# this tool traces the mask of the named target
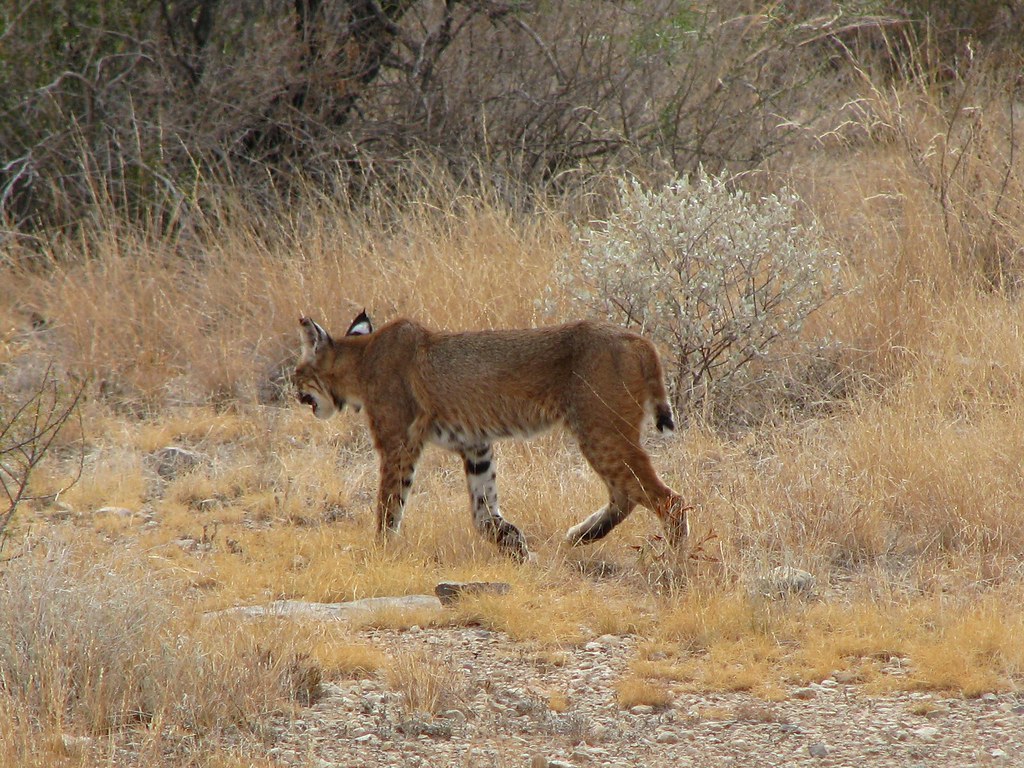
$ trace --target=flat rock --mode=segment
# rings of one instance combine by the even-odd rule
[[[452,737],[452,729],[450,724],[430,722],[415,718],[410,718],[400,721],[396,726],[398,731],[408,736],[426,736],[432,738],[439,738],[444,739]]]
[[[381,613],[397,611],[427,611],[440,613],[443,607],[437,597],[428,595],[410,595],[398,597],[377,597],[339,603],[321,603],[293,600],[280,600],[264,605],[242,606],[211,612],[206,616],[223,615],[237,615],[247,617],[260,617],[269,616],[343,621],[365,619]]]

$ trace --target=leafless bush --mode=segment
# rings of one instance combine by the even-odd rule
[[[897,86],[865,64],[857,67],[863,95],[847,102],[842,113],[848,117],[827,135],[853,146],[865,141],[898,146],[907,160],[907,170],[929,191],[934,212],[956,262],[952,265],[957,274],[986,287],[1019,288],[1024,278],[1024,227],[1024,178],[1020,170],[1021,147],[1024,143],[1024,126],[1014,106],[1019,102],[1024,85],[1019,77],[1019,67],[1008,69],[1005,65],[1006,52],[982,53],[966,42],[954,57],[941,58],[929,40],[898,53],[907,41],[885,40],[893,58],[899,58],[904,77]]]
[[[77,412],[77,407],[83,395],[84,384],[65,394],[52,370],[48,367],[37,387],[22,403],[10,405],[0,397],[0,486],[4,495],[0,505],[0,542],[19,505],[34,498],[29,489],[29,482],[33,471],[51,450],[61,433]]]
[[[671,0],[544,3],[491,0],[432,1],[312,0],[271,4],[237,0],[105,4],[70,8],[61,26],[50,24],[57,0],[44,0],[15,15],[0,42],[0,60],[18,63],[0,70],[0,214],[19,228],[72,221],[100,200],[169,228],[218,199],[218,185],[227,184],[256,196],[312,181],[331,193],[339,182],[347,193],[390,178],[413,155],[442,160],[457,177],[487,176],[487,182],[518,196],[523,189],[576,190],[600,173],[625,168],[678,174],[702,164],[710,170],[751,166],[788,148],[830,103],[825,92],[844,53],[830,41],[859,23],[840,7],[824,13],[814,4],[779,13],[754,12],[741,0],[683,4]]]
[[[919,174],[927,184],[941,210],[944,232],[963,274],[988,286],[1019,288],[1024,278],[1024,226],[1024,176],[1020,169],[1020,157],[1024,136],[1024,128],[1014,110],[1024,88],[1020,79],[992,72],[985,62],[965,61],[939,98],[928,98],[926,81],[920,81],[908,96],[913,104],[898,118],[897,129]]]

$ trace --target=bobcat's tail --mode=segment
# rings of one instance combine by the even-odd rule
[[[656,426],[659,431],[664,432],[666,429],[670,431],[675,430],[675,425],[671,408],[667,402],[662,402],[655,405]]]
[[[675,430],[675,424],[664,381],[664,374],[659,355],[653,345],[645,340],[644,346],[643,365],[657,429],[661,432]]]

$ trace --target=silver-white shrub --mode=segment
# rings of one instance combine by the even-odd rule
[[[667,374],[678,405],[724,393],[739,383],[741,369],[752,360],[765,359],[774,341],[797,338],[807,317],[822,305],[837,282],[839,267],[838,254],[826,245],[817,225],[801,221],[801,200],[789,190],[755,199],[742,190],[730,188],[729,175],[711,176],[700,170],[693,179],[679,178],[659,190],[648,190],[635,180],[622,181],[614,214],[574,233],[583,256],[565,258],[558,267],[559,281],[593,313],[640,330],[660,344],[666,356]]]

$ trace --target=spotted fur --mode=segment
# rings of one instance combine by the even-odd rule
[[[302,352],[293,377],[300,402],[311,407],[316,417],[327,418],[347,404],[365,408],[374,444],[381,460],[376,525],[381,536],[398,531],[419,456],[427,443],[433,443],[462,456],[475,528],[516,560],[529,556],[525,535],[499,511],[493,442],[502,438],[524,438],[560,423],[574,435],[584,456],[609,489],[609,503],[569,530],[565,539],[574,546],[603,538],[639,504],[658,514],[672,543],[680,543],[687,534],[686,511],[679,496],[660,480],[640,443],[641,423],[650,414],[659,430],[674,429],[657,351],[647,339],[609,324],[583,321],[539,329],[441,333],[402,318],[375,330],[364,312],[354,319],[344,337],[335,339],[309,317],[300,319]]]

